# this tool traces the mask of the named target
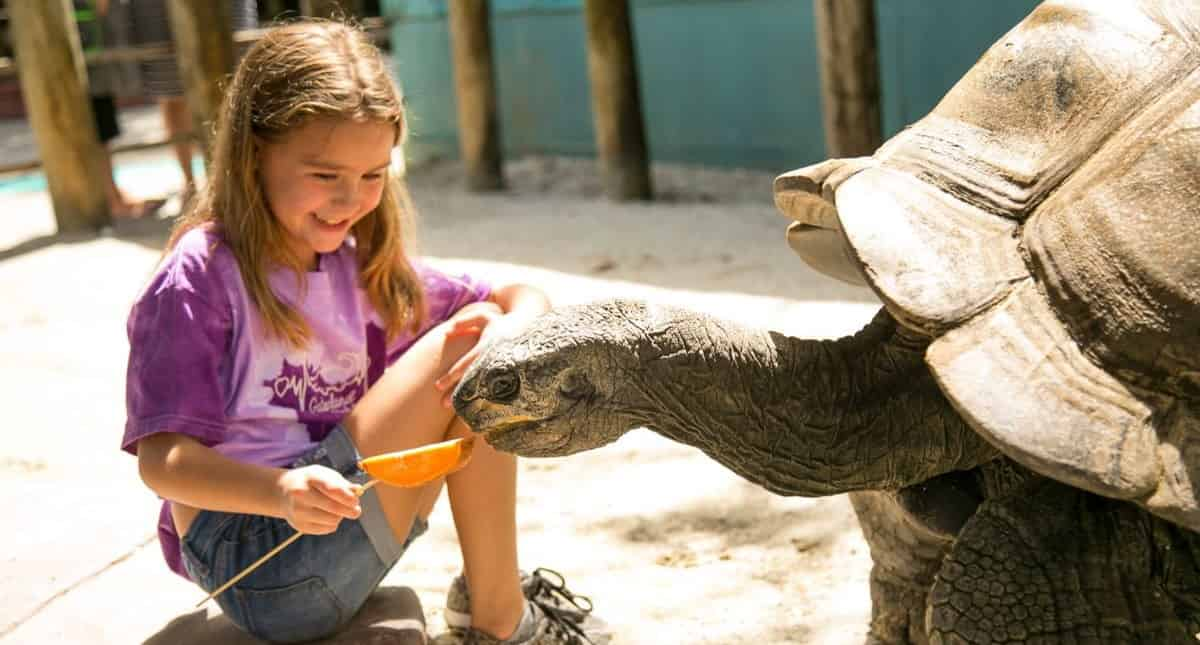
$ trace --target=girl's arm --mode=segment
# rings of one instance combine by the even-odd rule
[[[146,485],[162,498],[197,508],[228,512],[253,514],[284,518],[300,532],[319,534],[333,532],[342,518],[356,518],[360,513],[356,485],[350,483],[334,470],[320,466],[311,466],[295,469],[274,468],[243,463],[229,458],[184,434],[165,432],[145,437],[138,442],[139,473]]]

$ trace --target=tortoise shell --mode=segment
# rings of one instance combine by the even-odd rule
[[[886,142],[872,157],[830,161],[782,175],[775,183],[776,204],[792,219],[788,241],[816,270],[872,288],[897,321],[933,337],[925,359],[949,400],[971,425],[1005,454],[1043,474],[1102,495],[1129,500],[1193,530],[1200,530],[1197,488],[1200,484],[1200,385],[1200,2],[1168,0],[1100,3],[1080,0],[1045,2],[991,48],[926,117]]]

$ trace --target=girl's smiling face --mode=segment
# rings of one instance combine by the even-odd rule
[[[394,126],[385,122],[324,118],[317,118],[289,131],[278,141],[262,143],[259,157],[261,182],[268,207],[283,229],[292,251],[309,268],[315,268],[317,254],[333,252],[342,245],[352,226],[378,206],[385,185],[395,134]]]

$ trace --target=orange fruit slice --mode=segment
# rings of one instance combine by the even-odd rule
[[[408,487],[421,486],[453,472],[466,465],[472,454],[475,437],[454,439],[407,450],[381,454],[364,459],[359,462],[359,467],[374,479],[393,486]]]

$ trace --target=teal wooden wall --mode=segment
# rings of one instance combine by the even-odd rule
[[[649,154],[653,160],[784,170],[825,159],[812,6],[811,0],[632,0],[634,29]],[[587,75],[582,0],[492,0],[492,35],[501,117],[502,144],[506,156],[539,153],[591,156],[595,154]],[[876,0],[884,130],[889,135],[923,116],[993,42],[1036,6],[1035,0]],[[445,0],[384,0],[385,11],[394,21],[391,34],[393,58],[410,106],[409,156],[418,160],[432,155],[456,156],[455,107]]]
[[[876,14],[884,136],[889,136],[925,115],[990,46],[1032,11],[1040,2],[1032,0],[876,0]]]

